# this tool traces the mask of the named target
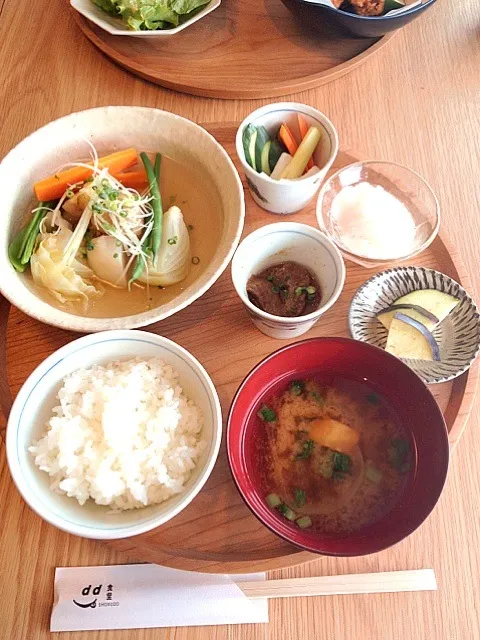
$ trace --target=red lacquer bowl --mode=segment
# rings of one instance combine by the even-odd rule
[[[233,401],[228,420],[227,433],[227,448],[230,467],[236,484],[247,505],[266,527],[292,544],[315,553],[340,556],[358,556],[380,551],[402,540],[416,529],[427,517],[435,506],[444,485],[448,468],[449,450],[447,430],[443,416],[433,396],[418,376],[400,360],[380,349],[359,341],[341,338],[313,338],[284,347],[266,358],[251,371],[241,385]],[[367,385],[382,396],[390,403],[406,432],[412,436],[415,464],[398,502],[380,519],[354,532],[346,534],[327,534],[307,529],[301,529],[267,506],[265,498],[257,446],[262,426],[256,415],[263,401],[289,380],[324,374],[354,379]]]

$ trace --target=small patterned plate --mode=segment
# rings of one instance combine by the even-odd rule
[[[403,360],[428,384],[446,382],[459,376],[469,368],[475,359],[480,349],[480,323],[478,309],[470,296],[459,284],[449,277],[435,270],[412,266],[388,269],[375,275],[359,288],[351,302],[348,319],[350,332],[353,338],[384,348],[387,340],[387,331],[377,319],[375,314],[392,304],[400,297],[415,290],[436,289],[458,298],[460,302],[438,327],[434,329],[433,334],[440,348],[440,362],[408,359]]]

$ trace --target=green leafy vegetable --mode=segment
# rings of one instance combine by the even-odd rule
[[[9,259],[11,263],[17,271],[22,272],[24,271],[31,258],[39,232],[41,222],[50,208],[50,203],[43,203],[42,201],[34,212],[30,222],[20,230],[10,244],[8,250]]]
[[[268,405],[263,404],[261,408],[258,412],[257,414],[260,418],[266,422],[274,422],[276,419],[276,415],[275,411],[267,406]]]
[[[351,458],[346,454],[338,452],[334,452],[333,459],[333,472],[349,473],[351,466]]]
[[[395,469],[402,472],[406,472],[409,470],[410,466],[408,462],[409,448],[409,444],[403,439],[394,439],[387,451],[389,462]]]
[[[314,446],[314,441],[312,440],[308,440],[304,442],[303,443],[301,449],[296,455],[296,459],[307,459],[312,454]]]
[[[92,0],[98,7],[110,15],[120,18],[129,29],[137,31],[142,30],[155,30],[168,29],[177,26],[189,18],[192,14],[208,4],[210,0]]]

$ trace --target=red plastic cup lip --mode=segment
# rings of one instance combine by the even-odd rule
[[[381,348],[348,338],[334,337],[320,337],[307,339],[284,346],[270,354],[252,368],[240,385],[234,397],[228,414],[226,434],[227,442],[227,457],[234,482],[244,502],[257,519],[273,533],[298,548],[318,554],[341,557],[361,556],[382,551],[398,543],[418,528],[430,514],[439,499],[446,480],[449,460],[448,434],[444,417],[428,387],[407,365]],[[258,398],[258,394],[247,403],[249,409],[243,417],[239,441],[232,442],[232,421],[236,407],[248,382],[263,368],[283,354],[320,343],[332,345],[337,344],[362,349],[388,361],[411,378],[413,384],[417,386],[417,395],[424,394],[431,404],[432,410],[437,413],[432,420],[438,426],[436,435],[438,442],[437,446],[439,457],[435,462],[436,481],[422,511],[418,512],[412,504],[412,515],[408,522],[403,522],[402,530],[398,536],[392,535],[383,543],[371,541],[376,529],[380,523],[384,523],[389,514],[379,521],[355,532],[354,537],[358,537],[359,547],[352,549],[324,549],[324,541],[335,536],[326,536],[306,530],[293,530],[289,524],[261,503],[255,505],[255,496],[249,495],[249,491],[238,477],[239,471],[237,458],[244,461],[246,453],[243,446],[246,420]],[[272,384],[289,373],[279,371]],[[337,540],[340,544],[349,536],[338,536]],[[410,500],[415,491],[410,489],[406,500]],[[390,528],[394,531],[394,525]]]

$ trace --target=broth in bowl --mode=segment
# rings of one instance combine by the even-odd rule
[[[311,528],[327,534],[349,533],[374,522],[385,515],[395,504],[401,495],[413,466],[413,458],[409,438],[388,402],[366,385],[349,378],[335,376],[330,378],[319,377],[294,380],[263,400],[257,415],[264,426],[264,438],[257,440],[258,454],[263,460],[262,488],[268,505],[302,528]]]
[[[305,550],[323,555],[358,556],[381,551],[410,535],[428,516],[438,500],[446,478],[449,455],[448,437],[444,418],[431,392],[408,366],[383,350],[359,341],[337,337],[311,338],[288,345],[267,356],[245,377],[234,398],[227,423],[227,449],[230,468],[239,492],[255,516],[276,535]]]

